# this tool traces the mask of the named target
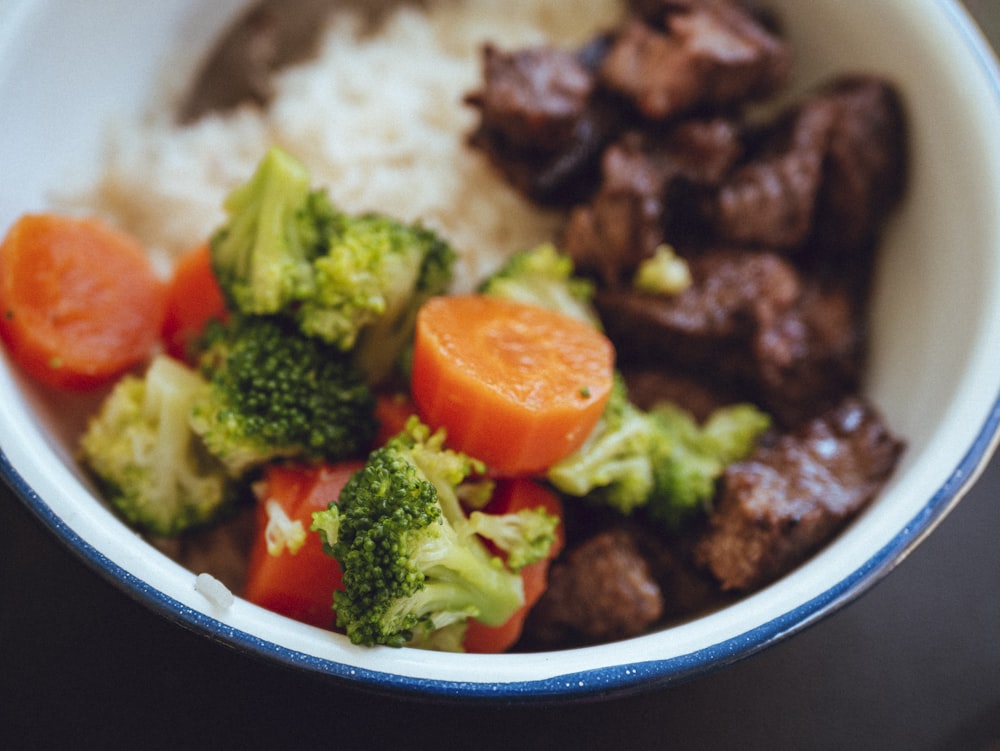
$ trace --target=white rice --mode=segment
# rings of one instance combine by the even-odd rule
[[[235,601],[235,597],[228,587],[219,580],[207,573],[201,573],[196,576],[194,584],[195,590],[204,596],[213,606],[223,610],[230,608]]]
[[[265,112],[249,107],[224,116],[213,115],[185,128],[174,125],[172,112],[159,112],[139,123],[124,124],[111,134],[105,172],[83,201],[91,209],[133,233],[155,253],[169,258],[205,239],[222,221],[221,201],[231,188],[247,179],[270,144],[281,146],[302,160],[314,174],[316,185],[328,188],[334,203],[346,211],[380,211],[406,221],[420,221],[443,234],[459,253],[456,290],[466,290],[513,252],[553,238],[559,217],[532,207],[504,183],[481,155],[464,146],[465,137],[475,124],[475,112],[461,102],[464,95],[480,86],[480,46],[488,39],[508,48],[538,44],[576,45],[620,19],[622,0],[433,0],[424,12],[405,6],[396,11],[375,38],[360,38],[357,18],[336,16],[324,37],[318,59],[280,74],[272,106]]]

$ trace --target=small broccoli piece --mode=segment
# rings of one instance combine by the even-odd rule
[[[297,314],[301,328],[307,334],[318,337],[345,351],[355,350],[354,357],[373,383],[379,383],[389,375],[412,336],[418,309],[428,298],[445,292],[450,286],[455,255],[451,247],[434,233],[418,225],[409,225],[381,215],[370,214],[355,217],[339,214],[331,233],[327,251],[314,262],[315,293],[303,302]]]
[[[686,260],[678,255],[671,246],[664,245],[657,248],[653,256],[640,263],[633,280],[633,285],[637,290],[651,294],[666,295],[672,295],[679,294],[692,284],[692,278],[690,269]]]
[[[506,564],[512,571],[520,571],[523,567],[546,558],[556,538],[556,531],[560,519],[541,507],[536,509],[522,509],[516,512],[501,514],[492,514],[474,510],[469,517],[473,531],[495,544],[498,548],[506,553]]]
[[[659,426],[648,414],[635,407],[629,400],[626,386],[620,374],[616,374],[616,378],[608,401],[599,421],[583,445],[572,454],[551,467],[546,478],[558,490],[566,494],[579,497],[587,496],[591,501],[612,507],[627,515],[635,508],[646,504],[654,488],[654,480],[651,456],[654,442],[660,439]]]
[[[481,284],[478,290],[483,294],[499,297],[547,308],[584,321],[600,329],[600,320],[592,304],[594,286],[591,281],[574,275],[573,261],[568,255],[562,254],[551,244],[546,243],[531,249],[514,254],[504,265]]]
[[[369,455],[366,465],[348,481],[335,504],[313,515],[313,529],[320,533],[325,549],[340,562],[344,587],[333,595],[338,624],[355,644],[459,649],[465,624],[471,616],[490,626],[505,623],[525,602],[521,577],[509,568],[477,537],[458,500],[463,482],[478,481],[482,463],[443,447],[444,433],[434,432],[412,417],[403,432]]]
[[[718,479],[727,465],[744,457],[751,451],[761,433],[771,426],[770,417],[751,404],[730,405],[716,410],[703,425],[699,425],[690,413],[671,403],[661,403],[649,411],[640,410],[629,401],[626,387],[619,373],[610,398],[597,425],[581,448],[549,469],[546,479],[560,492],[615,509],[627,516],[640,507],[668,528],[676,528],[693,515],[710,509]]]
[[[81,463],[91,472],[107,499],[130,524],[143,531],[172,537],[192,527],[216,521],[237,497],[236,486],[230,479],[225,469],[207,450],[189,423],[191,408],[208,387],[197,372],[166,356],[157,356],[143,376],[127,375],[117,383],[90,421],[79,445]]]
[[[310,175],[303,165],[281,149],[272,148],[267,153],[248,182],[236,188],[227,197],[223,205],[229,219],[214,235],[211,242],[212,266],[227,302],[234,311],[246,314],[267,314],[278,313],[313,294],[315,282],[312,262],[325,248],[335,213],[325,193],[310,189]]]
[[[334,461],[366,452],[376,432],[375,399],[362,374],[340,351],[303,335],[290,321],[274,316],[236,316],[226,324],[213,324],[206,336],[199,367],[210,385],[193,404],[192,424],[210,450],[236,477],[269,460],[286,457]]]
[[[709,510],[716,491],[716,484],[727,465],[743,458],[751,452],[761,434],[771,426],[771,418],[755,406],[748,404],[736,404],[716,409],[700,427],[688,412],[670,403],[660,403],[651,410],[650,417],[658,423],[665,439],[654,444],[652,456],[655,489],[649,500],[648,509],[651,517],[674,529],[692,515]]]

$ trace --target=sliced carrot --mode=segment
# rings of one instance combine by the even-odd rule
[[[580,446],[597,422],[610,393],[613,379],[614,349],[607,337],[588,324],[540,307],[480,295],[463,295],[432,298],[418,313],[412,365],[411,392],[425,423],[446,429],[448,445],[484,461],[493,473],[512,475],[539,473]]]
[[[130,237],[94,219],[81,219],[49,214],[25,214],[13,225],[0,246],[0,336],[14,359],[35,379],[58,388],[85,389],[103,385],[144,360],[159,337],[165,306],[165,285],[157,276],[143,247]]]
[[[521,572],[526,603],[505,623],[495,627],[485,625],[472,618],[468,623],[463,640],[464,651],[475,653],[497,653],[509,650],[520,639],[527,616],[547,588],[549,563],[561,552],[565,544],[565,533],[561,522],[557,529],[557,537],[550,550],[547,558],[524,567]],[[563,512],[561,501],[552,491],[531,480],[518,478],[498,481],[493,497],[485,510],[490,513],[515,513],[520,510],[542,507],[562,520]]]
[[[273,465],[268,468],[262,483],[257,511],[257,532],[249,560],[243,596],[257,605],[305,623],[325,628],[333,628],[336,616],[332,609],[333,592],[341,586],[341,576],[338,562],[323,551],[320,537],[310,530],[313,512],[326,509],[330,502],[338,498],[341,490],[352,474],[363,466],[363,462],[346,462],[330,466],[293,466]],[[287,545],[274,545],[274,535],[268,542],[268,524],[274,511],[268,509],[269,502],[276,502],[289,523],[297,524],[306,537],[294,553]]]
[[[223,320],[227,314],[224,298],[212,269],[209,243],[203,243],[184,254],[176,261],[168,286],[165,316],[162,329],[162,336],[167,353],[180,360],[193,361],[192,347],[208,323],[214,319]]]

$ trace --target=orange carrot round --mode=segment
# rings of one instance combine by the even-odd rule
[[[448,446],[484,461],[492,472],[502,475],[538,474],[579,447],[594,427],[611,392],[615,349],[604,335],[586,323],[540,307],[479,295],[435,297],[424,305],[418,315],[413,352],[411,392],[422,417],[430,426],[446,428]]]
[[[165,284],[156,276],[148,255],[136,240],[94,219],[80,219],[45,213],[24,215],[14,224],[0,246],[0,336],[14,359],[33,377],[49,385],[61,388],[84,389],[103,385],[144,360],[159,337],[165,302]]]
[[[250,555],[243,597],[257,605],[305,623],[325,628],[334,628],[333,591],[341,587],[341,575],[338,561],[324,552],[319,535],[309,531],[313,512],[324,510],[338,498],[343,487],[353,474],[363,466],[363,462],[346,462],[333,465],[309,466],[272,465],[267,468],[261,487],[261,499],[257,509],[257,532]],[[269,518],[267,505],[275,501],[291,523],[298,522],[306,535],[304,542],[294,553],[287,549],[269,550],[267,529]]]
[[[168,286],[165,316],[162,329],[162,336],[167,353],[181,360],[193,360],[191,347],[212,319],[223,320],[227,314],[224,298],[211,266],[210,244],[203,243],[179,257],[175,264]]]

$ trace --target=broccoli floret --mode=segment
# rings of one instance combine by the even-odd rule
[[[686,260],[678,255],[671,246],[664,245],[657,248],[653,256],[642,261],[638,267],[633,280],[633,285],[637,290],[651,294],[666,295],[673,295],[681,292],[692,284],[692,278],[690,269]]]
[[[702,426],[688,412],[670,403],[660,403],[651,410],[650,416],[657,424],[664,438],[653,443],[652,462],[654,478],[654,490],[647,505],[650,515],[669,527],[675,528],[692,515],[709,510],[715,494],[717,480],[728,465],[743,458],[751,452],[761,434],[771,426],[771,418],[752,404],[736,404],[716,409]]]
[[[337,621],[354,643],[459,649],[464,624],[471,616],[489,626],[505,623],[524,603],[522,578],[489,551],[458,502],[463,483],[481,481],[482,463],[443,447],[444,432],[433,432],[413,417],[402,433],[371,453],[365,466],[348,481],[335,504],[313,516],[313,529],[320,533],[326,550],[340,562],[344,587],[333,595]]]
[[[497,271],[480,284],[479,291],[483,294],[535,305],[557,311],[601,328],[600,320],[593,306],[594,285],[590,280],[574,275],[574,264],[569,256],[561,253],[551,244],[547,243],[515,254]]]
[[[270,149],[248,182],[234,190],[224,201],[229,220],[212,238],[212,265],[229,307],[237,313],[252,315],[279,314],[296,322],[302,332],[352,354],[373,387],[391,375],[412,335],[417,309],[431,296],[444,293],[451,284],[455,255],[451,246],[429,229],[375,214],[351,216],[333,206],[326,192],[310,189],[310,174],[300,162],[279,148]]]
[[[303,334],[286,319],[272,316],[236,316],[227,323],[210,326],[200,361],[201,372],[210,385],[193,404],[192,424],[210,451],[222,461],[236,477],[265,462],[285,457],[334,461],[366,452],[377,428],[374,397],[361,372],[343,353]]]
[[[354,350],[355,359],[368,375],[371,383],[379,383],[389,375],[412,336],[418,309],[429,297],[444,293],[450,286],[455,255],[451,247],[433,232],[418,225],[408,225],[382,215],[369,214],[360,216],[338,215],[325,253],[314,261],[315,293],[303,302],[297,313],[300,326],[305,333],[321,338],[345,351]]]
[[[506,565],[514,571],[520,571],[523,567],[546,558],[556,537],[556,530],[559,522],[559,518],[540,507],[535,509],[524,509],[514,512],[502,514],[494,514],[477,511],[471,512],[469,518],[473,531],[490,541],[506,554]]]
[[[752,404],[739,404],[718,408],[702,426],[686,411],[666,401],[645,412],[629,402],[625,383],[618,374],[614,388],[599,422],[581,448],[549,469],[547,479],[560,492],[613,508],[627,516],[640,507],[668,528],[675,529],[693,515],[709,510],[715,494],[716,483],[727,465],[744,457],[752,450],[758,438],[771,424],[771,418]]]
[[[154,359],[144,376],[128,375],[120,380],[105,399],[99,411],[90,421],[80,443],[80,460],[91,471],[107,499],[127,521],[139,529],[157,535],[176,535],[194,526],[210,523],[220,517],[237,497],[236,486],[221,463],[209,453],[189,423],[191,408],[209,386],[196,371],[162,354]]]
[[[272,148],[267,153],[248,182],[236,188],[227,197],[223,205],[229,219],[214,235],[210,244],[213,270],[229,306],[239,313],[260,315],[280,312],[314,294],[315,284],[312,262],[325,248],[335,213],[325,193],[311,189],[309,173],[301,163],[279,148]]]
[[[660,439],[659,426],[648,414],[640,410],[629,401],[626,384],[617,372],[612,390],[601,417],[583,445],[572,454],[551,467],[546,475],[549,482],[560,491],[571,496],[588,497],[591,501],[612,507],[627,515],[635,508],[646,504],[654,488],[652,453],[654,442]]]

